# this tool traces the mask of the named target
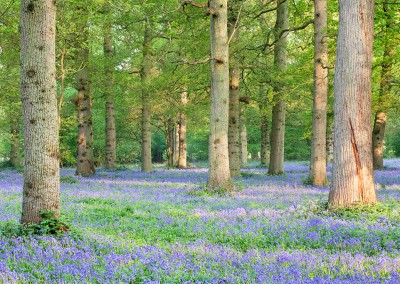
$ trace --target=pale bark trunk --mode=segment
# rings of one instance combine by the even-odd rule
[[[326,151],[327,158],[327,163],[332,163],[333,161],[333,155],[334,137],[334,127],[333,122],[332,124],[329,128],[327,136]]]
[[[141,72],[142,88],[142,130],[141,165],[141,172],[152,172],[152,165],[151,142],[151,117],[150,94],[149,89],[151,81],[150,75],[152,66],[152,39],[150,23],[147,21],[145,25],[144,39],[143,46],[143,60]]]
[[[327,113],[328,81],[328,70],[327,66],[328,62],[328,46],[326,37],[327,23],[327,4],[326,0],[315,0],[314,3],[314,84],[313,122],[312,131],[312,144],[311,151],[310,172],[309,174],[312,181],[315,186],[321,186],[327,183],[326,164],[326,147]]]
[[[272,111],[272,122],[271,145],[271,149],[269,169],[268,173],[272,175],[284,174],[284,147],[285,125],[285,114],[286,102],[282,93],[284,90],[283,86],[275,86],[274,90],[276,94],[274,98],[275,104]],[[286,70],[287,60],[287,33],[282,33],[282,31],[288,29],[289,26],[288,21],[289,16],[288,1],[279,2],[277,8],[277,18],[275,28],[275,35],[276,41],[274,49],[274,63],[275,69],[279,72]]]
[[[25,163],[21,222],[25,224],[32,223],[38,223],[42,220],[40,210],[55,211],[55,216],[59,216],[60,208],[60,186],[59,163],[58,120],[56,87],[55,50],[55,21],[56,9],[55,2],[51,0],[35,1],[21,0],[21,20],[20,24],[21,36],[21,93],[23,112],[24,138],[25,143],[24,150],[24,165]]]
[[[187,154],[186,135],[186,115],[182,113],[181,113],[179,117],[179,151],[178,168],[182,169],[187,167]]]
[[[105,168],[110,169],[115,168],[116,164],[116,130],[115,121],[114,98],[114,75],[113,52],[113,46],[112,21],[111,16],[110,6],[107,1],[105,5],[105,12],[107,16],[104,23],[104,54],[105,66],[104,70],[105,76],[105,83],[104,88],[106,100],[106,147]]]
[[[175,124],[174,133],[175,137],[174,135],[173,154],[173,165],[177,166],[178,165],[179,155],[179,124]]]
[[[248,158],[247,139],[247,129],[245,124],[242,120],[240,123],[240,158],[241,164],[243,167],[247,167],[248,162]]]
[[[92,114],[92,100],[90,86],[89,70],[88,67],[89,62],[88,33],[89,33],[87,21],[87,15],[82,8],[76,13],[85,18],[83,18],[78,20],[81,28],[80,34],[77,38],[77,43],[79,47],[78,56],[78,65],[83,64],[83,65],[77,74],[77,87],[78,93],[75,100],[78,113],[78,133],[77,162],[76,174],[79,175],[89,176],[95,174],[93,146]]]
[[[372,153],[371,98],[371,81],[374,10],[374,0],[339,0],[339,30],[337,44],[337,52],[335,68],[335,108],[334,113],[335,117],[334,136],[334,158],[332,175],[333,179],[329,196],[329,207],[342,206],[348,207],[357,203],[368,204],[373,204],[377,202],[374,184]]]
[[[211,0],[210,4],[211,18],[210,16],[211,26],[211,84],[210,119],[209,157],[209,167],[208,188],[224,187],[230,179],[228,140],[228,124],[229,102],[229,52],[228,43],[227,20],[227,0]]]
[[[386,19],[386,23],[384,32],[382,36],[385,40],[384,47],[384,51],[382,65],[379,99],[378,103],[379,109],[375,115],[372,141],[373,145],[373,160],[374,168],[383,168],[383,156],[384,136],[387,118],[386,110],[384,106],[384,100],[389,96],[390,96],[392,80],[392,68],[395,51],[395,47],[388,32],[389,30],[394,28],[396,24],[392,17],[391,10],[388,4],[383,4],[383,8]]]
[[[174,159],[173,161],[174,155],[174,148],[175,130],[174,125],[175,125],[172,119],[170,118],[167,123],[167,135],[166,139],[167,143],[167,155],[168,167],[173,167],[174,163]]]
[[[229,158],[230,174],[232,178],[240,175],[240,147],[239,124],[239,118],[240,114],[239,105],[239,95],[240,73],[238,62],[234,50],[239,41],[238,18],[237,5],[236,1],[231,1],[229,9],[228,31],[230,40],[230,68],[229,72],[230,76],[229,103],[229,119],[228,136]]]
[[[11,130],[11,139],[10,158],[10,162],[13,167],[18,167],[21,165],[20,144],[20,136],[19,119],[15,119],[12,121]]]
[[[269,117],[268,108],[266,105],[267,103],[265,99],[262,105],[260,105],[260,109],[261,117],[260,115],[261,123],[261,155],[260,160],[261,166],[266,167],[268,166],[270,159],[270,136]]]

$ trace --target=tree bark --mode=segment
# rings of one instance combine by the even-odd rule
[[[374,9],[374,0],[357,0],[351,1],[339,0],[339,30],[337,44],[337,54],[335,68],[335,95],[334,158],[332,175],[333,179],[329,195],[329,207],[343,206],[349,207],[357,203],[366,204],[373,204],[377,202],[374,184],[372,153],[371,96],[372,53],[373,39]]]
[[[240,124],[240,158],[241,164],[243,167],[247,167],[248,163],[248,158],[247,139],[247,129],[245,124],[241,119]]]
[[[12,122],[11,129],[11,139],[10,158],[10,162],[13,167],[18,167],[21,165],[20,144],[20,136],[19,119],[19,115],[17,115],[17,119],[14,118]]]
[[[78,52],[77,61],[79,65],[83,64],[77,74],[77,87],[78,93],[75,100],[78,113],[78,131],[77,164],[76,174],[86,176],[95,175],[95,169],[94,163],[93,142],[92,117],[92,100],[90,86],[89,70],[88,66],[89,62],[89,53],[88,40],[89,34],[87,19],[87,13],[84,9],[86,8],[79,7],[77,12],[75,13],[82,18],[77,19],[80,29],[79,34],[77,37]]]
[[[173,167],[174,163],[174,146],[175,132],[175,128],[174,126],[175,124],[171,118],[169,118],[167,124],[167,135],[166,139],[167,143],[167,159],[168,167]]]
[[[149,89],[151,82],[152,54],[152,40],[151,27],[148,19],[145,24],[145,28],[143,46],[143,61],[141,70],[142,92],[142,130],[141,165],[141,172],[152,172],[152,165],[151,142],[151,117],[150,94]]]
[[[261,123],[261,156],[260,160],[261,166],[265,167],[269,164],[270,158],[270,134],[269,119],[269,115],[268,111],[267,102],[268,101],[264,100],[263,104],[260,105],[260,109],[261,117],[260,115]]]
[[[179,123],[177,123],[176,125],[175,123],[174,133],[173,156],[173,165],[177,166],[178,165],[179,155]]]
[[[58,124],[57,98],[56,90],[55,45],[55,34],[56,28],[55,23],[56,9],[55,2],[51,0],[35,1],[21,0],[21,20],[20,24],[21,38],[21,51],[20,55],[21,65],[21,95],[23,111],[24,139],[25,143],[24,150],[24,162],[25,166],[24,177],[21,224],[35,223],[39,223],[42,219],[40,210],[53,211],[57,217],[60,212],[60,190]]]
[[[271,145],[271,149],[269,169],[268,173],[272,175],[279,175],[284,173],[284,147],[285,125],[285,114],[286,102],[282,92],[284,91],[283,86],[276,84],[274,90],[276,94],[274,98],[275,104],[272,111],[272,122]],[[274,66],[277,72],[282,72],[286,70],[287,60],[287,33],[282,33],[283,30],[287,30],[289,27],[288,20],[289,14],[288,5],[288,1],[285,1],[277,3],[277,16],[275,28],[275,35],[276,41],[274,49]]]
[[[315,186],[321,186],[327,183],[326,164],[326,142],[327,120],[328,77],[328,70],[327,66],[328,62],[328,46],[326,37],[327,25],[327,4],[326,0],[315,0],[314,3],[314,82],[314,90],[312,138],[310,169],[310,178]]]
[[[112,21],[112,17],[111,12],[110,5],[107,1],[104,7],[105,13],[107,17],[105,18],[103,31],[104,35],[104,64],[105,81],[104,90],[106,101],[106,149],[105,166],[107,169],[111,169],[115,168],[116,164],[116,130],[115,121],[114,98],[114,73],[113,46]]]
[[[182,112],[179,116],[179,151],[178,168],[182,169],[187,167],[187,153],[186,134],[186,115]]]
[[[210,127],[209,150],[209,165],[208,188],[213,188],[224,187],[230,180],[229,155],[228,146],[228,125],[229,103],[229,52],[228,43],[227,20],[227,0],[210,0],[211,44],[211,90],[210,113]]]
[[[235,48],[239,40],[239,36],[238,5],[237,1],[231,1],[229,7],[228,31],[230,40],[230,68],[229,72],[230,76],[229,101],[229,117],[228,138],[229,158],[230,174],[232,178],[240,175],[240,146],[239,123],[240,110],[239,109],[239,95],[240,73],[238,61],[235,54]]]
[[[333,122],[329,128],[327,136],[326,151],[326,157],[327,163],[332,163],[333,161],[333,154],[334,136],[334,127]]]
[[[392,17],[390,5],[384,3],[383,8],[386,19],[385,29],[382,35],[384,41],[384,52],[383,56],[379,97],[378,104],[379,108],[375,115],[372,140],[373,146],[373,162],[374,168],[383,168],[383,156],[384,136],[387,118],[386,109],[384,102],[390,95],[393,78],[392,77],[392,68],[395,51],[395,46],[391,40],[391,36],[387,32],[394,28],[396,24]]]

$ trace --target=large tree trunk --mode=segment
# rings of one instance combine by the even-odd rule
[[[13,119],[11,127],[11,139],[10,158],[10,162],[13,167],[18,167],[21,165],[20,144],[20,137],[19,118],[18,120],[19,116],[18,114],[16,119]]]
[[[229,158],[230,174],[232,178],[240,175],[240,148],[239,125],[239,117],[240,113],[239,106],[239,92],[240,74],[238,62],[234,50],[239,40],[238,19],[238,8],[237,1],[231,1],[229,8],[228,33],[231,40],[230,45],[230,69],[229,73],[230,75],[229,104],[229,119],[228,136]]]
[[[228,140],[228,124],[229,102],[229,52],[228,43],[227,20],[227,0],[210,0],[211,24],[211,81],[210,116],[209,160],[209,167],[208,188],[224,187],[230,179]]]
[[[284,87],[276,85],[273,87],[276,94],[274,98],[275,104],[272,111],[272,118],[271,149],[269,169],[268,173],[272,175],[284,174],[284,147],[285,125],[285,114],[286,102],[283,95]],[[288,21],[289,18],[288,1],[285,1],[277,3],[277,16],[275,28],[275,35],[276,41],[274,49],[274,65],[277,72],[281,72],[285,71],[287,63],[287,33],[282,31],[287,30],[289,26]]]
[[[391,35],[387,33],[395,27],[396,23],[393,20],[390,4],[383,3],[383,8],[386,19],[386,25],[382,36],[384,40],[384,51],[382,65],[380,88],[379,99],[378,104],[379,108],[375,115],[372,141],[373,145],[373,164],[375,168],[383,168],[383,156],[384,136],[387,118],[385,104],[384,106],[384,101],[390,95],[393,78],[392,77],[392,68],[395,51],[395,46],[391,39]]]
[[[59,216],[60,208],[60,186],[59,163],[58,121],[56,88],[55,49],[55,23],[56,9],[55,2],[51,0],[35,1],[21,0],[21,20],[20,24],[21,38],[21,93],[23,112],[24,136],[25,141],[24,152],[24,158],[25,164],[21,223],[26,224],[40,222],[42,218],[40,212],[42,210],[55,212],[55,216]]]
[[[265,99],[260,106],[261,134],[261,158],[260,160],[261,166],[266,167],[268,166],[270,159],[270,134],[269,119],[269,115],[268,111],[267,102]]]
[[[329,207],[343,206],[348,207],[357,203],[366,204],[372,204],[377,202],[374,185],[372,150],[371,103],[371,81],[374,11],[374,0],[339,0],[339,30],[337,44],[337,55],[335,67],[335,106],[334,113],[335,117],[334,136],[334,158],[332,175],[333,179],[329,195]]]
[[[89,33],[87,21],[87,14],[84,8],[78,8],[77,15],[78,15],[84,18],[78,19],[81,30],[79,36],[77,36],[78,52],[77,61],[79,65],[84,64],[77,74],[77,87],[78,93],[75,100],[78,112],[78,136],[77,159],[77,165],[76,174],[79,175],[89,176],[95,174],[93,147],[92,115],[92,100],[90,87],[89,68],[88,70],[89,58],[89,52],[88,41]]]
[[[112,15],[110,10],[110,6],[107,1],[104,7],[105,13],[107,17],[105,19],[103,32],[104,32],[104,61],[105,66],[104,70],[105,76],[104,91],[106,99],[106,149],[105,166],[107,169],[111,169],[115,168],[116,164],[116,129],[115,122],[114,99],[114,72],[113,47],[112,22]]]
[[[143,60],[141,72],[142,88],[142,130],[141,165],[141,172],[152,172],[152,165],[151,142],[151,116],[150,95],[149,88],[150,86],[152,62],[152,42],[151,27],[149,21],[146,21],[145,27],[143,47]]]
[[[314,62],[314,96],[313,111],[312,142],[310,168],[310,177],[315,186],[321,186],[327,183],[326,166],[326,141],[327,119],[328,76],[328,70],[327,66],[328,62],[328,46],[326,37],[327,25],[327,4],[326,0],[316,0],[314,6]]]
[[[245,123],[244,123],[242,119],[240,122],[240,158],[241,164],[243,167],[247,167],[248,162],[248,158],[247,139],[247,131]]]

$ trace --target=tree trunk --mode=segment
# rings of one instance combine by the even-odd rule
[[[174,155],[174,146],[175,132],[174,123],[172,119],[170,118],[168,119],[167,128],[167,135],[166,139],[167,143],[167,155],[168,167],[173,167],[174,163],[174,159],[173,161]]]
[[[286,103],[283,95],[284,87],[276,84],[274,88],[276,94],[274,98],[275,104],[272,111],[272,117],[271,150],[269,169],[268,173],[272,175],[284,174],[284,147],[285,125],[285,113]],[[278,2],[277,7],[277,16],[275,28],[275,35],[276,41],[274,49],[274,65],[277,72],[282,72],[286,70],[287,58],[287,33],[282,31],[289,29],[288,22],[289,15],[288,6],[288,1],[284,1],[282,2]]]
[[[88,40],[89,34],[87,19],[87,14],[84,10],[84,8],[79,8],[76,14],[84,18],[78,19],[81,30],[77,37],[78,49],[78,59],[77,61],[79,65],[83,64],[83,65],[77,74],[77,87],[78,93],[75,101],[78,112],[78,136],[77,159],[77,165],[76,174],[86,176],[94,175],[95,173],[93,146],[92,115],[92,100],[90,86],[89,71],[88,67],[89,61],[89,53]]]
[[[175,137],[174,135],[173,153],[173,165],[177,166],[178,165],[179,155],[179,123],[177,124],[175,124],[174,133]]]
[[[368,204],[373,204],[377,202],[374,184],[372,153],[371,100],[371,81],[374,11],[374,0],[339,0],[339,30],[337,44],[337,55],[335,67],[335,95],[334,158],[332,175],[333,180],[329,195],[329,207],[343,206],[348,207],[357,203]]]
[[[186,135],[186,115],[182,112],[179,117],[179,151],[178,168],[182,169],[187,167],[187,154]]]
[[[152,54],[152,39],[150,23],[146,20],[145,29],[143,47],[143,60],[141,72],[142,90],[142,130],[141,165],[141,172],[152,172],[152,168],[151,139],[151,117],[150,94],[149,89],[151,82]]]
[[[240,113],[239,108],[239,94],[240,74],[238,62],[235,53],[235,48],[239,41],[238,18],[238,8],[237,1],[231,1],[229,8],[228,33],[231,40],[230,43],[230,68],[229,72],[230,76],[229,103],[229,119],[228,136],[229,158],[230,174],[232,178],[240,175],[240,147],[239,124],[239,117]]]
[[[109,4],[107,1],[104,7],[105,13],[107,17],[104,22],[104,30],[103,28],[104,36],[104,66],[105,80],[104,87],[106,102],[106,151],[105,166],[107,169],[111,169],[115,168],[116,164],[116,129],[115,122],[114,99],[114,75],[113,52],[112,17]]]
[[[20,144],[20,136],[19,119],[19,115],[16,115],[17,119],[13,119],[11,127],[11,139],[10,158],[10,162],[13,167],[18,167],[21,165]]]
[[[333,161],[333,154],[334,136],[334,127],[333,122],[329,128],[327,136],[326,151],[326,157],[327,163],[332,163]]]
[[[209,167],[208,188],[213,188],[224,187],[230,180],[229,155],[228,146],[228,125],[229,103],[229,52],[228,43],[227,20],[227,0],[210,0],[211,42],[211,87],[210,110],[210,127],[209,150]]]
[[[248,158],[247,139],[247,131],[245,123],[241,120],[240,125],[240,156],[241,164],[243,167],[247,167],[248,162]]]
[[[20,24],[21,38],[21,51],[20,55],[21,61],[21,95],[23,111],[24,139],[25,143],[24,150],[24,162],[25,166],[24,177],[21,224],[40,223],[42,218],[40,212],[42,210],[55,212],[55,216],[59,216],[60,208],[60,184],[59,165],[58,118],[56,89],[55,48],[55,34],[56,28],[55,23],[56,9],[55,2],[51,0],[35,1],[21,0],[21,20]]]
[[[386,108],[384,102],[390,95],[393,78],[392,77],[392,68],[395,51],[395,46],[391,40],[392,36],[388,32],[396,26],[396,22],[393,19],[392,12],[389,4],[384,3],[383,8],[386,20],[385,28],[382,36],[384,40],[384,52],[383,56],[379,97],[378,104],[379,108],[375,115],[372,141],[373,145],[373,162],[374,168],[383,168],[383,155],[384,137],[386,122],[387,121]]]
[[[266,104],[268,104],[267,103],[266,99],[261,106],[260,104],[260,109],[261,117],[260,115],[261,123],[261,162],[261,166],[265,167],[269,164],[270,158],[270,136],[269,117],[268,108]]]
[[[310,177],[315,186],[321,186],[327,183],[326,164],[326,142],[327,120],[328,77],[328,70],[327,66],[328,62],[328,46],[326,37],[327,25],[327,4],[326,0],[320,0],[318,1],[314,1],[314,16],[315,14],[314,23],[314,92],[313,115],[312,142],[310,168]]]

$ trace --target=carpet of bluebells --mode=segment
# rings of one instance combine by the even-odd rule
[[[22,176],[19,172],[5,169],[0,172],[0,283],[364,283],[400,283],[400,160],[393,159],[386,162],[386,168],[375,173],[376,188],[380,203],[377,207],[366,210],[343,210],[340,214],[325,210],[329,187],[317,188],[305,184],[308,168],[307,163],[286,163],[284,176],[268,176],[265,169],[254,166],[243,170],[241,177],[235,180],[237,191],[231,194],[215,195],[204,193],[204,187],[207,177],[207,169],[200,167],[186,170],[168,169],[158,166],[153,173],[144,174],[133,168],[127,168],[114,171],[99,170],[95,177],[75,177],[72,169],[62,170],[62,184],[61,191],[62,213],[70,222],[72,229],[68,235],[57,237],[46,236],[12,237],[2,233],[1,229],[12,223],[17,223],[21,212]]]

